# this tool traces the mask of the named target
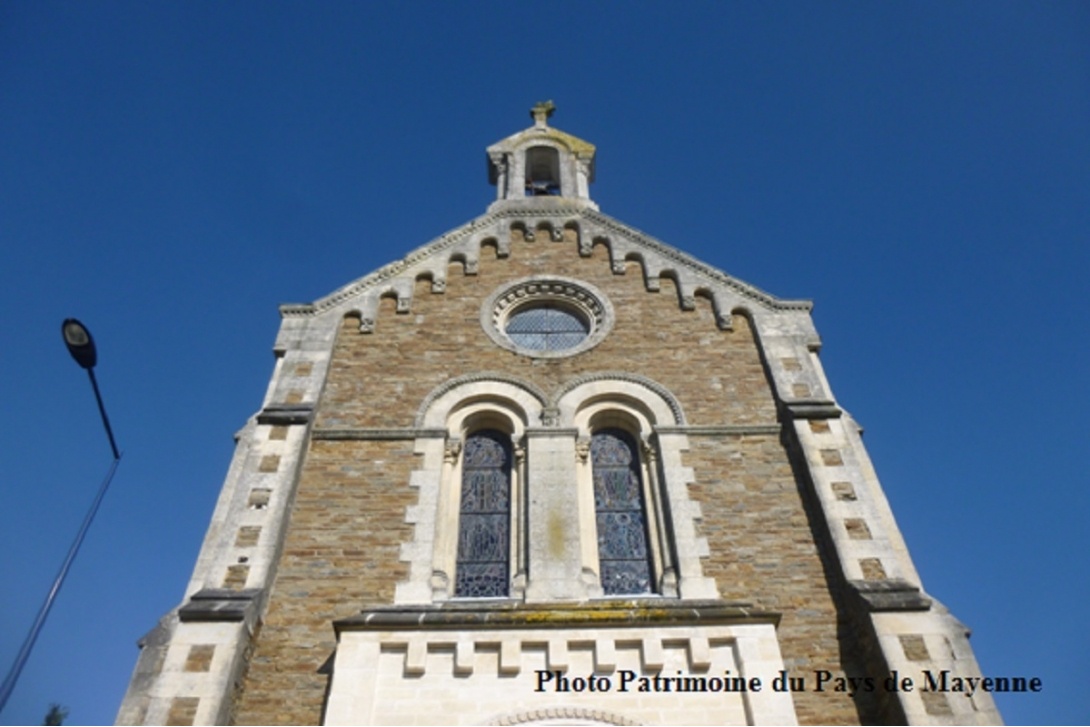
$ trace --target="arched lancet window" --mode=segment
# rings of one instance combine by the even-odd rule
[[[631,434],[622,429],[608,428],[594,433],[591,438],[590,449],[596,517],[600,575],[603,592],[607,595],[648,593],[652,591],[651,562],[646,513],[637,444]]]
[[[463,452],[456,571],[455,597],[507,597],[509,588],[509,571],[511,508],[511,464],[512,458],[510,436],[498,430],[489,429],[475,432],[466,437]]]

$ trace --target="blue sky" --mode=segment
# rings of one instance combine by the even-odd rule
[[[1041,676],[1044,692],[997,699],[1008,722],[1060,724],[1090,721],[1087,669],[1088,444],[1090,204],[1090,5],[1076,2],[592,3],[8,3],[0,4],[0,374],[0,669],[8,669],[109,463],[109,450],[85,376],[63,351],[59,322],[76,315],[92,329],[100,349],[98,376],[124,458],[108,497],[1,722],[38,724],[52,701],[69,706],[71,723],[111,723],[137,656],[135,641],[181,599],[232,451],[232,435],[259,406],[272,368],[278,303],[311,301],[482,213],[494,194],[485,174],[484,147],[530,124],[528,106],[549,97],[558,104],[553,124],[599,146],[594,197],[604,212],[780,297],[813,299],[824,364],[838,399],[865,427],[867,445],[927,589],[975,631],[972,642],[986,674]]]

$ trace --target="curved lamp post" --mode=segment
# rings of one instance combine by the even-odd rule
[[[121,457],[105,410],[94,373],[94,367],[97,361],[97,353],[92,336],[85,326],[77,320],[69,318],[62,323],[62,334],[68,350],[79,366],[87,370],[113,455],[113,461],[88,511],[45,600],[0,690],[0,712],[5,707],[62,585],[111,482]]]

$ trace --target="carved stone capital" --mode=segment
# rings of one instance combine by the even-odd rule
[[[640,440],[641,449],[646,462],[650,465],[653,465],[657,460],[657,451],[655,447],[645,435]]]
[[[433,570],[432,574],[429,580],[429,585],[432,591],[434,600],[445,600],[449,595],[450,578],[443,570]]]
[[[576,451],[577,459],[581,464],[586,464],[589,460],[591,440],[590,437],[584,436],[579,436],[576,441]]]
[[[457,460],[462,450],[462,440],[457,437],[451,437],[446,440],[444,451],[444,462],[451,464],[454,464]]]

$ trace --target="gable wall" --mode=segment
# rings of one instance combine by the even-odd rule
[[[496,259],[492,247],[482,249],[478,275],[465,276],[457,264],[450,267],[445,294],[432,294],[426,280],[416,284],[411,313],[397,315],[391,299],[382,300],[373,335],[340,336],[316,426],[359,427],[412,426],[418,405],[430,391],[450,378],[478,370],[505,373],[532,382],[548,393],[581,373],[622,369],[643,374],[661,383],[679,398],[690,424],[767,423],[776,421],[775,405],[747,324],[736,315],[734,332],[717,330],[709,303],[698,298],[696,311],[680,311],[674,282],[663,278],[660,292],[646,292],[639,263],[629,262],[624,276],[611,273],[607,248],[599,243],[590,258],[579,257],[574,242],[521,241],[516,230],[509,259]],[[617,320],[613,330],[595,349],[571,358],[537,361],[499,348],[485,335],[479,323],[481,306],[486,297],[505,282],[540,274],[568,276],[594,284],[611,299]],[[711,377],[694,380],[694,372],[711,373]]]
[[[450,378],[485,370],[521,378],[550,393],[580,373],[623,370],[644,375],[666,387],[678,399],[690,425],[775,424],[776,406],[750,326],[744,316],[735,316],[733,331],[718,330],[710,304],[698,297],[696,311],[681,311],[673,282],[663,278],[660,292],[647,292],[639,263],[629,262],[624,276],[612,274],[607,248],[598,244],[589,258],[580,257],[573,239],[554,243],[545,234],[528,243],[515,233],[509,258],[497,259],[492,247],[481,251],[478,275],[466,276],[458,265],[449,269],[445,293],[431,293],[430,281],[417,281],[409,314],[395,314],[393,300],[382,300],[372,334],[360,334],[352,317],[341,324],[314,428],[412,428],[420,404],[429,393]],[[313,441],[307,454],[268,612],[255,644],[248,672],[233,715],[238,723],[318,723],[329,678],[322,673],[337,644],[330,621],[355,614],[363,604],[392,604],[394,584],[406,577],[406,565],[398,560],[398,546],[412,539],[412,526],[405,524],[405,508],[415,504],[417,492],[408,485],[415,462],[411,441]],[[690,435],[684,462],[696,472],[691,494],[702,506],[701,535],[707,538],[711,555],[703,561],[705,574],[715,579],[722,596],[784,614],[778,630],[785,665],[797,674],[820,668],[841,673],[837,616],[804,502],[785,450],[776,435],[720,435]],[[498,348],[480,328],[481,304],[498,286],[536,274],[568,276],[595,285],[611,299],[617,320],[611,333],[595,349],[571,358],[535,360]],[[853,723],[861,718],[847,696],[794,694],[798,716],[803,722]]]

